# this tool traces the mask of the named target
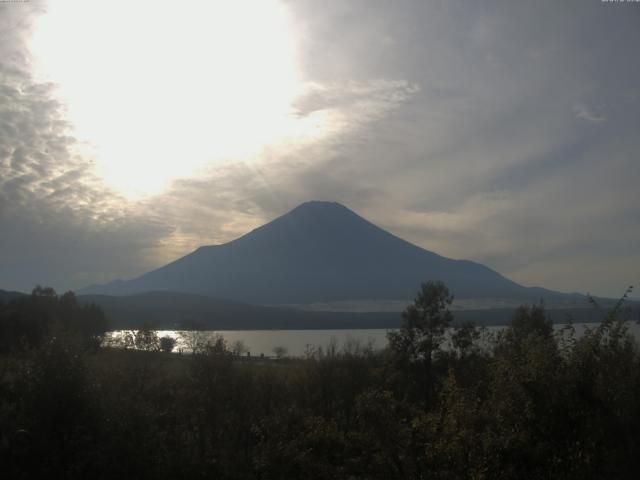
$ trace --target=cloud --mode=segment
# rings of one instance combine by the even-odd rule
[[[592,123],[600,123],[606,121],[606,119],[604,116],[600,116],[596,114],[590,109],[584,105],[575,105],[574,109],[576,113],[576,118],[586,120]]]
[[[637,163],[638,88],[632,84],[640,78],[632,46],[640,36],[633,26],[639,11],[625,13],[574,1],[560,8],[552,2],[536,4],[489,2],[481,6],[444,4],[433,2],[403,2],[389,6],[382,2],[347,2],[317,12],[312,2],[295,2],[295,8],[306,20],[309,71],[327,78],[394,75],[420,87],[407,103],[358,135],[362,142],[340,148],[344,154],[341,167],[355,192],[360,186],[376,193],[370,196],[352,195],[351,204],[374,221],[425,247],[456,258],[471,258],[485,263],[527,285],[540,284],[551,288],[618,294],[621,284],[637,282],[639,228],[632,209],[638,180]],[[580,261],[598,275],[576,275]],[[588,127],[596,122],[600,127],[597,133]]]
[[[177,180],[162,194],[137,202],[125,201],[103,184],[83,146],[74,136],[52,86],[34,82],[24,44],[30,27],[25,20],[3,37],[12,40],[1,44],[0,89],[0,286],[28,289],[35,281],[77,287],[90,283],[137,275],[186,253],[200,245],[226,242],[310,199],[336,200],[402,237],[444,255],[481,261],[519,282],[562,290],[617,295],[630,283],[638,283],[640,232],[637,216],[640,68],[635,61],[640,11],[581,2],[485,2],[481,4],[413,1],[342,1],[322,2],[298,0],[286,3],[299,34],[299,62],[308,90],[291,105],[298,118],[319,118],[323,123],[324,135],[267,146],[250,161],[212,166],[193,177]]]
[[[2,33],[7,41],[2,44],[3,60],[0,64],[0,214],[0,283],[3,287],[29,290],[37,282],[53,285],[62,289],[80,286],[96,280],[108,280],[119,274],[132,274],[149,265],[148,256],[171,229],[159,219],[136,210],[111,190],[95,175],[91,159],[82,153],[82,146],[72,135],[72,130],[66,119],[64,106],[56,98],[54,85],[35,81],[30,70],[29,56],[25,43],[34,16],[40,12],[37,8],[17,4],[0,6],[3,10]]]
[[[327,83],[311,83],[307,85],[307,93],[296,99],[293,106],[294,110],[298,116],[305,116],[317,111],[331,111],[335,113],[340,113],[351,118],[353,113],[358,112],[367,123],[383,117],[387,113],[406,101],[419,90],[419,86],[403,80],[375,79],[367,81],[345,81],[341,82],[335,81]]]

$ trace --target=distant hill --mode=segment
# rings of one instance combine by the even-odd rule
[[[396,328],[400,323],[400,314],[396,312],[353,313],[349,312],[312,312],[288,308],[250,305],[202,296],[171,292],[147,292],[140,294],[124,296],[86,295],[79,296],[78,300],[83,303],[93,302],[101,307],[109,320],[111,329],[135,329],[146,323],[160,329],[191,329],[197,325],[204,329],[230,330],[235,329],[326,329],[349,328]]]
[[[171,291],[208,296],[255,304],[300,304],[361,299],[400,299],[413,298],[421,282],[432,279],[444,281],[457,298],[505,298],[526,301],[571,297],[540,288],[527,288],[508,279],[488,267],[471,261],[446,258],[405,241],[374,225],[338,203],[322,202],[308,202],[239,238],[223,245],[205,246],[165,266],[131,280],[93,286],[80,290],[80,294],[125,295],[153,291]]]
[[[397,328],[402,321],[400,312],[360,312],[312,311],[289,308],[251,305],[216,299],[210,297],[170,292],[150,292],[127,296],[84,295],[77,298],[84,303],[94,302],[104,310],[109,320],[111,329],[135,329],[146,323],[160,329],[189,329],[197,325],[204,329],[222,330],[301,329],[384,328]],[[515,308],[495,308],[497,309],[459,310],[453,312],[455,322],[471,321],[479,325],[505,325],[512,319]],[[547,309],[548,317],[556,323],[567,322],[567,315],[572,315],[575,322],[596,322],[600,320],[598,311],[593,308],[577,308]]]
[[[384,311],[356,311],[312,310],[287,307],[259,306],[195,295],[172,292],[148,292],[140,294],[123,296],[89,295],[78,296],[78,302],[87,304],[92,302],[100,306],[107,315],[110,329],[136,329],[147,323],[159,329],[191,329],[195,327],[211,330],[325,329],[397,328],[402,321],[400,312],[406,304],[396,303],[397,310],[388,309]],[[454,322],[472,321],[478,325],[505,325],[512,319],[515,309],[513,305],[494,308],[473,305],[460,305],[461,310],[453,308]],[[547,315],[555,323],[565,323],[569,314],[577,322],[597,322],[601,319],[599,311],[584,304],[576,303],[574,307],[546,308]],[[24,293],[0,290],[0,306],[16,298],[28,296]],[[628,302],[632,319],[639,318],[640,302]],[[604,308],[612,308],[613,300],[601,299]]]
[[[8,303],[11,300],[18,297],[25,296],[26,294],[24,293],[13,291],[0,290],[0,304]]]

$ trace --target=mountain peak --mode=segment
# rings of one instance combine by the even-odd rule
[[[347,208],[341,204],[337,202],[333,201],[317,200],[309,200],[298,205],[295,209],[299,208],[314,207],[322,207],[320,206],[329,207],[333,207],[338,206],[343,208]]]
[[[352,211],[343,205],[337,202],[312,200],[300,204],[289,212],[289,214],[299,215],[302,214],[324,214],[348,213],[355,214]]]
[[[344,240],[347,236],[355,242],[357,238],[365,242],[374,231],[375,235],[388,234],[340,203],[325,201],[309,201],[299,205],[287,213],[254,230],[238,240],[245,241],[258,238],[262,241],[269,239],[270,241],[283,243],[302,242],[309,244],[315,244],[319,242],[333,243]]]

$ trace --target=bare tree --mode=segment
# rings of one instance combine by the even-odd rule
[[[247,346],[243,340],[237,340],[232,343],[231,348],[232,351],[234,355],[238,356],[242,356],[243,355],[249,351],[249,347]]]
[[[179,343],[187,349],[191,351],[192,354],[202,353],[206,349],[208,341],[208,335],[206,332],[197,330],[186,330],[182,331],[178,331],[177,334],[179,339]]]
[[[275,354],[277,359],[281,359],[285,357],[287,353],[287,349],[283,346],[277,346],[272,349],[272,350],[274,354]]]

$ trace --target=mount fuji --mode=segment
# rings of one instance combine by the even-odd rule
[[[155,291],[168,291],[200,295],[253,304],[304,304],[353,300],[412,299],[421,283],[427,280],[442,280],[458,299],[496,298],[530,301],[576,297],[536,287],[523,287],[488,267],[472,261],[450,259],[412,244],[374,225],[341,204],[330,202],[311,201],[300,205],[289,212],[233,241],[221,245],[203,246],[176,261],[131,280],[91,286],[80,290],[79,294],[126,295]]]

